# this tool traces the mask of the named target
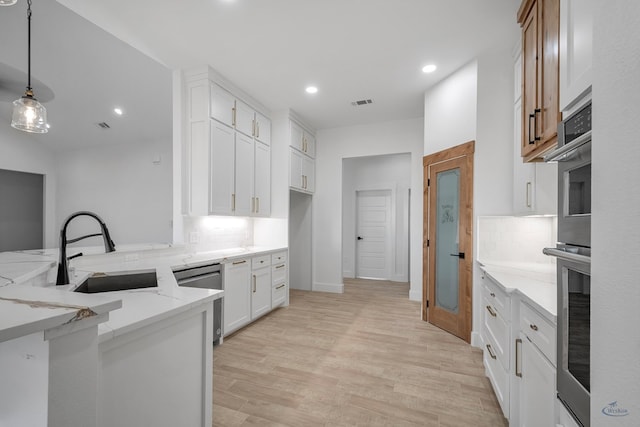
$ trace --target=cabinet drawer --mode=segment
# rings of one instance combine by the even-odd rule
[[[510,319],[510,304],[511,300],[509,295],[501,289],[487,276],[483,272],[483,292],[490,304],[497,312],[501,314],[504,319]]]
[[[274,284],[284,282],[286,279],[286,273],[287,269],[286,267],[286,263],[282,262],[280,263],[276,263],[272,265],[272,280]]]
[[[494,349],[495,343],[489,336],[489,340],[485,339],[485,346],[483,352],[484,354],[483,359],[486,373],[494,389],[496,397],[499,402],[505,417],[509,418],[510,393],[509,382],[509,376],[508,372],[498,360],[493,358],[488,348]]]
[[[510,326],[500,313],[496,311],[489,301],[485,297],[484,302],[484,321],[485,337],[489,336],[493,340],[492,350],[504,368],[509,371],[510,351],[509,339],[510,335]]]
[[[523,301],[520,306],[520,329],[540,350],[555,367],[556,361],[556,327],[540,314]]]
[[[256,269],[268,266],[272,265],[271,264],[271,256],[269,255],[264,255],[262,256],[257,256],[253,258],[252,259],[252,269]]]
[[[287,282],[281,282],[279,283],[274,283],[272,286],[272,309],[279,305],[285,302],[288,289]]]
[[[271,263],[274,265],[278,263],[282,263],[287,261],[287,252],[285,251],[283,252],[273,253],[271,256]]]

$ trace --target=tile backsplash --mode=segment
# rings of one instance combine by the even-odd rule
[[[253,245],[253,219],[242,217],[229,217],[215,216],[193,217],[184,216],[184,243],[191,252],[220,250],[230,248],[245,247]]]
[[[489,264],[494,263],[532,263],[549,264],[554,262],[553,258],[542,254],[543,247],[555,247],[557,238],[557,217],[506,217],[488,216],[486,217],[478,217],[478,223],[477,258],[480,262]]]

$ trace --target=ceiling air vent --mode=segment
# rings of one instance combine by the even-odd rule
[[[364,100],[360,100],[351,102],[351,105],[354,106],[360,106],[370,104],[372,104],[372,100],[370,99],[366,99]]]
[[[103,129],[110,129],[110,125],[108,123],[104,122],[99,122],[101,123],[97,123],[97,127],[98,126]]]

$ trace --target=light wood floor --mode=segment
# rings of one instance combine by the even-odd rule
[[[408,300],[409,285],[403,283],[345,280],[345,294],[334,294],[291,290],[290,307],[278,309],[224,340],[224,344],[214,349],[214,370],[213,417],[215,426],[426,426],[507,426],[491,387],[484,373],[481,351],[431,325],[420,320],[420,303]]]

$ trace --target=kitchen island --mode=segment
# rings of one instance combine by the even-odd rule
[[[23,402],[21,406],[2,407],[2,425],[10,419],[12,425],[42,425],[46,424],[66,426],[161,425],[212,425],[212,348],[213,300],[221,298],[224,291],[178,287],[172,272],[173,261],[167,261],[167,250],[173,260],[179,249],[166,247],[153,250],[139,250],[82,257],[82,269],[74,267],[70,286],[56,286],[51,284],[57,265],[57,250],[50,250],[0,253],[0,296],[7,295],[4,305],[15,305],[9,298],[49,303],[59,299],[76,301],[74,306],[94,308],[96,301],[106,301],[123,307],[113,311],[108,318],[101,317],[102,324],[95,325],[95,351],[82,352],[82,360],[94,358],[95,381],[86,380],[92,375],[74,375],[74,369],[67,370],[64,390],[56,388],[60,381],[52,381],[52,372],[48,362],[51,351],[41,332],[29,332],[27,316],[2,319],[0,330],[6,331],[2,351],[4,372],[17,371],[13,382],[3,381],[0,385],[2,396],[16,395],[16,390],[23,389],[25,393],[5,402]],[[143,265],[145,269],[155,269],[158,287],[117,291],[90,295],[70,292],[89,275],[95,272],[128,271],[141,269]],[[86,417],[80,422],[52,422],[52,401],[60,399],[68,388],[78,391],[83,396],[93,396],[95,402],[92,421]],[[20,309],[32,315],[45,309],[24,303]],[[67,401],[65,412],[75,412],[79,403]],[[79,358],[72,349],[62,358],[72,360]],[[29,333],[21,338],[14,336],[17,328]],[[179,257],[194,258],[193,254],[183,254]],[[32,394],[34,382],[40,384]],[[30,374],[22,378],[21,370]],[[33,422],[34,406],[37,422]],[[17,298],[26,293],[29,298]],[[122,264],[125,258],[131,262]]]

